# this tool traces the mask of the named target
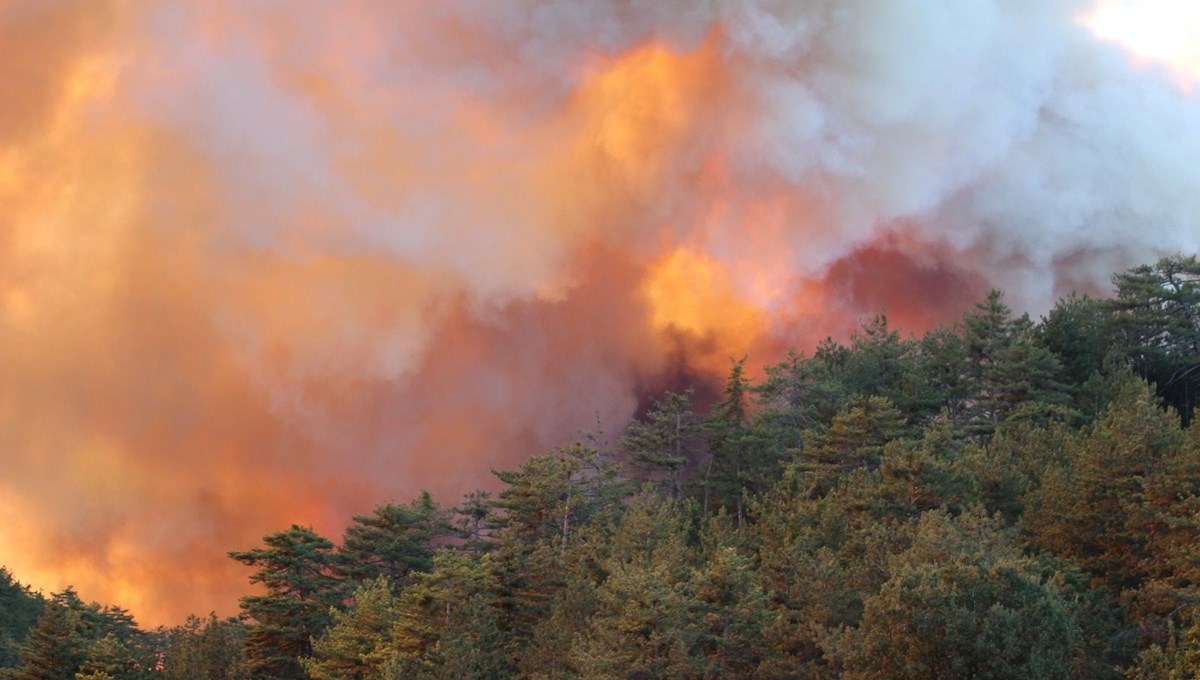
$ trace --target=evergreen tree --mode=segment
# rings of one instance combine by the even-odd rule
[[[997,290],[991,290],[985,299],[963,317],[966,375],[970,389],[970,401],[967,407],[967,432],[985,441],[989,438],[996,424],[1004,418],[1008,401],[1002,387],[1004,380],[1000,377],[1005,357],[1018,333],[1028,327],[1027,320],[1013,321],[1011,309],[1003,302],[1003,294]]]
[[[968,370],[967,359],[967,345],[956,328],[942,327],[928,333],[920,340],[915,379],[927,388],[931,406],[944,416],[956,430],[964,425],[967,419],[967,408],[975,394],[976,384]]]
[[[1113,277],[1117,295],[1110,303],[1119,352],[1142,377],[1157,385],[1158,392],[1178,410],[1185,426],[1189,421],[1200,393],[1200,262],[1195,255],[1186,257],[1177,255],[1160,259],[1154,266],[1143,265]]]
[[[1125,677],[1131,680],[1194,680],[1200,667],[1200,622],[1181,632],[1171,629],[1167,641],[1164,645],[1154,644],[1139,654],[1135,664],[1126,670]]]
[[[74,680],[76,672],[87,658],[87,650],[90,640],[86,635],[82,611],[64,602],[64,598],[56,596],[51,602],[47,603],[36,625],[30,632],[19,652],[19,664],[16,668],[0,671],[4,680]]]
[[[15,666],[18,661],[18,651],[21,643],[37,622],[44,605],[44,599],[16,580],[8,569],[0,566],[0,669]]]
[[[917,358],[919,343],[911,340],[902,340],[899,333],[890,327],[886,315],[879,314],[852,335],[846,362],[846,388],[854,402],[873,397],[888,399],[900,412],[909,423],[916,425],[937,414],[941,406],[937,393],[920,374]]]
[[[1123,385],[1115,386],[1122,391],[1097,422],[1083,434],[1067,442],[1067,462],[1063,467],[1049,469],[1025,521],[1037,544],[1059,554],[1077,559],[1082,567],[1103,581],[1116,592],[1140,586],[1145,575],[1142,566],[1146,557],[1147,537],[1134,529],[1133,524],[1140,516],[1147,486],[1155,483],[1164,461],[1183,444],[1181,434],[1155,405],[1145,385],[1127,378]]]
[[[1194,424],[1184,434],[1182,445],[1168,444],[1163,456],[1141,481],[1139,494],[1132,505],[1128,523],[1130,531],[1145,541],[1143,556],[1136,570],[1142,580],[1141,588],[1127,596],[1127,606],[1131,616],[1140,621],[1147,639],[1164,645],[1170,626],[1185,630],[1200,620],[1200,428]]]
[[[390,658],[386,678],[493,678],[512,677],[514,655],[524,636],[503,624],[503,612],[497,605],[501,587],[489,554],[480,556],[444,550],[435,556],[434,568],[430,572],[417,574],[413,584],[402,592],[397,600],[389,641],[385,646]]]
[[[513,663],[505,653],[508,645],[500,625],[500,614],[489,595],[484,593],[472,593],[450,610],[447,626],[439,639],[439,651],[444,661],[442,666],[434,676],[440,680],[457,680],[463,678],[486,680],[499,680],[514,677]]]
[[[552,680],[578,677],[577,668],[572,658],[572,646],[577,637],[584,635],[598,606],[597,593],[597,584],[590,575],[576,571],[568,574],[565,586],[557,592],[551,604],[548,616],[533,626],[530,639],[517,662],[520,675],[524,677]]]
[[[650,411],[642,418],[631,423],[622,442],[622,449],[626,452],[630,466],[670,491],[677,498],[681,491],[681,472],[692,456],[696,445],[695,438],[698,432],[697,418],[692,409],[692,391],[680,392],[670,392],[655,402]]]
[[[766,377],[762,384],[754,387],[756,410],[756,430],[770,442],[772,447],[780,451],[799,452],[805,448],[804,432],[820,429],[827,424],[834,414],[844,406],[849,397],[839,372],[846,359],[846,350],[827,339],[818,349],[814,357],[806,358],[790,349],[784,361],[765,368]]]
[[[826,488],[839,475],[860,468],[873,468],[879,465],[884,445],[900,436],[904,430],[904,417],[888,399],[880,397],[868,397],[855,400],[845,409],[837,414],[824,432],[816,432],[809,435],[809,445],[803,458],[805,472],[825,479]]]
[[[354,591],[352,607],[346,611],[333,609],[331,625],[314,643],[312,657],[303,660],[304,669],[312,680],[364,680],[383,677],[392,659],[389,649],[392,638],[392,627],[399,613],[392,586],[386,577],[362,584]]]
[[[461,504],[452,510],[453,519],[452,524],[461,538],[465,541],[463,548],[475,552],[487,551],[493,547],[492,532],[496,528],[495,507],[490,492],[479,490],[466,494]]]
[[[702,425],[708,440],[708,457],[704,464],[699,482],[701,507],[705,514],[722,510],[729,512],[740,525],[745,521],[745,504],[747,496],[765,490],[776,478],[785,458],[784,452],[773,446],[772,438],[754,426],[749,415],[748,406],[751,385],[744,372],[745,356],[733,363],[724,388],[724,398],[712,410]]]
[[[589,443],[580,442],[549,455],[532,457],[516,471],[495,471],[496,476],[507,485],[497,496],[496,543],[493,564],[498,581],[501,624],[509,634],[513,659],[520,656],[520,649],[530,638],[533,626],[547,615],[555,594],[566,584],[565,560],[569,549],[589,521],[619,514],[629,485],[608,453]]]
[[[1061,380],[1062,368],[1057,358],[1048,350],[1037,344],[1032,331],[1026,330],[1017,334],[1010,345],[998,354],[995,364],[986,377],[985,398],[991,401],[989,411],[1000,421],[1009,418],[1023,418],[1028,419],[1036,406],[1067,408],[1071,402],[1070,387]]]
[[[243,613],[253,621],[246,643],[245,652],[250,672],[265,678],[298,679],[305,677],[300,660],[311,655],[311,640],[319,635],[331,622],[331,609],[342,606],[346,595],[343,583],[336,575],[339,561],[332,542],[308,528],[294,525],[288,529],[264,537],[265,547],[228,553],[231,558],[256,569],[250,578],[251,583],[260,583],[268,590],[266,595],[242,597],[240,602]]]
[[[146,676],[128,648],[113,634],[109,633],[89,647],[86,659],[75,676],[77,680],[135,680]]]
[[[1067,297],[1060,299],[1035,330],[1038,344],[1052,353],[1061,363],[1063,380],[1077,391],[1097,372],[1108,371],[1109,356],[1113,346],[1111,312],[1104,302],[1087,296],[1079,296],[1073,293]]]
[[[767,652],[762,643],[764,631],[771,622],[766,597],[751,561],[732,546],[719,544],[709,547],[699,568],[693,571],[687,590],[693,607],[684,630],[686,637],[696,648],[692,665],[696,677],[753,677]]]
[[[956,519],[937,512],[923,515],[913,547],[896,558],[891,567],[892,576],[875,595],[866,601],[861,626],[844,632],[834,645],[849,678],[894,678],[898,680],[936,678],[1008,678],[1024,680],[1068,677],[1079,631],[1070,605],[1056,590],[1055,586],[1042,580],[1035,565],[1020,557],[1007,541],[999,524],[975,512]]]
[[[690,392],[664,394],[622,437],[623,468],[593,438],[531,458],[514,470],[497,471],[501,491],[472,493],[453,511],[442,510],[428,493],[351,519],[341,548],[301,526],[267,536],[262,548],[232,552],[266,593],[242,599],[242,621],[191,618],[182,626],[147,635],[123,608],[85,603],[69,588],[45,604],[0,567],[0,668],[0,678],[257,680],[261,678],[696,678],[741,677],[868,678],[1188,678],[1195,675],[1200,625],[1200,427],[1188,426],[1200,374],[1200,267],[1194,258],[1175,257],[1116,276],[1117,299],[1064,298],[1038,326],[1014,314],[994,290],[957,323],[905,341],[882,314],[865,324],[843,345],[826,338],[810,358],[791,351],[756,387],[745,375],[745,358],[734,362],[719,401],[701,422],[693,411]],[[629,467],[647,486],[631,500]],[[1156,396],[1183,410],[1183,429]]]
[[[428,492],[423,492],[408,505],[388,504],[377,507],[371,515],[355,515],[346,530],[340,551],[341,559],[339,571],[350,583],[362,583],[384,577],[396,588],[406,585],[413,571],[426,571],[431,567],[435,540],[450,533],[449,515],[439,507]]]
[[[835,677],[826,651],[828,639],[840,628],[859,625],[865,596],[875,592],[887,578],[887,556],[908,546],[907,522],[898,523],[881,513],[879,473],[858,469],[844,475],[830,491],[814,494],[804,475],[792,470],[782,476],[779,484],[758,499],[753,508],[758,571],[774,621],[764,628],[763,674],[767,677]]]
[[[185,623],[163,632],[161,675],[169,680],[243,680],[249,677],[243,648],[247,637],[246,625],[234,619],[220,620],[215,614],[211,614],[205,619],[190,615]]]
[[[687,545],[685,525],[678,505],[663,497],[645,493],[637,497],[623,518],[613,539],[612,554],[603,567],[606,577],[596,592],[596,609],[584,634],[578,637],[572,652],[572,662],[583,678],[642,678],[683,677],[693,668],[695,647],[686,634],[689,616],[698,607],[687,590],[696,556]]]
[[[609,455],[596,447],[582,442],[578,442],[572,446],[559,448],[553,454],[532,457],[516,471],[492,471],[507,486],[499,494],[494,504],[502,513],[496,520],[496,526],[508,543],[522,542],[530,545],[549,542],[557,544],[561,552],[568,545],[574,529],[597,513],[614,510],[626,493],[628,485]]]

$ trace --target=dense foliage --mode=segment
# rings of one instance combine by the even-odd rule
[[[299,525],[267,536],[262,547],[230,553],[265,591],[242,599],[242,620],[194,619],[174,629],[142,634],[122,611],[82,604],[70,590],[44,601],[1,572],[0,652],[8,678],[547,678],[1193,678],[1200,659],[1200,426],[1191,425],[1200,381],[1200,265],[1194,257],[1174,257],[1117,276],[1113,300],[1067,297],[1039,322],[1013,315],[998,292],[991,293],[954,325],[905,339],[880,315],[843,344],[828,339],[810,356],[793,352],[752,383],[743,360],[735,361],[717,403],[699,409],[691,392],[661,394],[611,450],[593,436],[496,473],[500,491],[471,493],[457,509],[443,509],[429,495],[352,518],[340,545]]]

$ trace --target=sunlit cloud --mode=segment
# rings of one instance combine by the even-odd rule
[[[1200,79],[1200,4],[1186,0],[1106,0],[1084,16],[1083,22],[1100,37],[1120,44],[1142,59],[1163,64],[1172,69],[1186,87],[1193,88]]]

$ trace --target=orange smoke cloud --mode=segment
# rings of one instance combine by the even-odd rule
[[[172,623],[190,612],[231,612],[246,589],[246,571],[223,556],[295,521],[336,537],[348,516],[429,488],[446,502],[491,481],[489,473],[590,430],[619,431],[653,387],[683,380],[719,380],[734,355],[761,366],[790,343],[806,348],[885,309],[905,328],[920,330],[956,315],[988,284],[1010,287],[1014,299],[1036,312],[1069,286],[1090,285],[1160,249],[1197,249],[1200,186],[1190,168],[1200,150],[1197,104],[1147,74],[1115,63],[1058,7],[1012,9],[1000,1],[910,10],[893,1],[805,3],[419,2],[312,4],[16,0],[0,5],[0,44],[6,66],[0,103],[0,562],[41,589],[74,584],[84,596],[130,607],[145,624]]]
[[[720,264],[705,255],[686,249],[680,249],[666,255],[652,267],[642,286],[642,290],[649,304],[651,324],[660,333],[687,337],[690,362],[694,369],[717,376],[729,367],[730,353],[749,351],[749,344],[762,337],[767,328],[764,310],[755,305],[736,290],[728,274]]]

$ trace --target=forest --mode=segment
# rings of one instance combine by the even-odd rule
[[[9,680],[511,678],[1080,678],[1192,678],[1200,666],[1200,427],[1192,424],[1200,388],[1200,260],[1180,254],[1115,275],[1109,298],[1070,295],[1039,319],[1014,314],[1000,291],[991,291],[956,322],[918,336],[903,336],[880,314],[843,342],[826,339],[811,353],[792,352],[751,381],[745,358],[733,360],[722,389],[663,392],[619,435],[590,434],[495,474],[497,485],[448,505],[426,493],[350,518],[340,542],[302,526],[281,527],[256,546],[228,546],[250,575],[239,617],[193,616],[179,626],[144,631],[124,608],[85,602],[73,589],[42,595],[0,568],[0,677]]]

